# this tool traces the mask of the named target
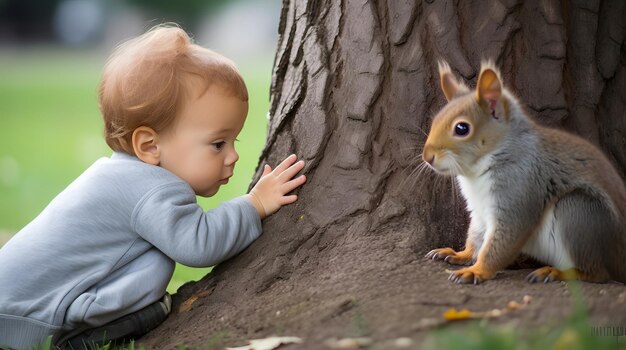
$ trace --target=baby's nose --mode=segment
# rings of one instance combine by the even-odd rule
[[[232,152],[226,160],[227,165],[234,165],[239,159],[239,155],[234,149]]]

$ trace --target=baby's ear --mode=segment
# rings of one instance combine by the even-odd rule
[[[460,93],[465,93],[469,91],[465,84],[458,82],[458,81],[452,72],[450,67],[446,61],[440,60],[438,63],[440,82],[442,90],[448,102]]]
[[[144,126],[140,126],[133,131],[132,138],[132,146],[136,156],[141,160],[146,163],[154,165],[160,165],[160,153],[158,145],[158,133],[151,128]]]
[[[484,108],[488,108],[493,112],[496,108],[498,103],[502,95],[502,84],[499,72],[495,67],[492,61],[488,61],[481,64],[481,71],[478,79],[476,91],[476,98],[479,104]]]

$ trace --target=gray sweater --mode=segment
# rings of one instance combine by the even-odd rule
[[[261,234],[261,221],[254,207],[242,197],[222,203],[218,208],[206,212],[197,204],[195,194],[189,185],[166,169],[144,163],[135,157],[115,152],[112,157],[99,159],[53,200],[43,212],[13,237],[0,251],[0,347],[25,348],[41,343],[49,335],[56,335],[68,329],[66,310],[83,293],[154,247],[173,260],[192,267],[208,267],[230,258],[245,248]],[[156,270],[153,278],[169,278],[170,271],[161,276]],[[120,292],[119,298],[129,297]]]

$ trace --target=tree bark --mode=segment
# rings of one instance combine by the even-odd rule
[[[325,338],[367,335],[380,340],[422,331],[423,316],[437,316],[445,307],[459,305],[501,288],[497,279],[473,288],[455,286],[446,280],[445,266],[424,260],[423,255],[431,248],[449,246],[460,248],[464,242],[467,220],[463,201],[451,180],[416,170],[432,116],[446,103],[438,82],[437,59],[445,59],[462,80],[474,87],[482,59],[492,58],[502,70],[504,82],[541,123],[570,130],[594,142],[607,153],[624,178],[626,174],[626,85],[625,6],[623,1],[523,1],[519,0],[451,1],[283,0],[277,51],[271,89],[271,109],[267,140],[254,181],[259,177],[263,163],[274,165],[293,152],[306,161],[307,184],[298,192],[299,200],[264,221],[264,234],[239,256],[222,264],[200,282],[183,287],[175,298],[175,312],[157,332],[171,337],[168,343],[154,332],[144,340],[148,345],[202,344],[220,331],[237,340],[276,334],[306,337],[304,348],[316,349]],[[497,301],[515,297],[528,290],[507,292]],[[181,312],[181,305],[196,296],[192,309]],[[180,331],[186,325],[200,328],[194,333]],[[528,286],[539,293],[554,286]],[[614,316],[625,320],[609,309],[609,319]]]

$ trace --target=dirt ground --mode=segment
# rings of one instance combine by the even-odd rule
[[[415,259],[401,264],[389,265],[383,261],[369,267],[367,271],[355,269],[354,273],[338,273],[329,268],[328,274],[315,279],[299,276],[278,280],[265,290],[256,292],[247,300],[235,297],[236,290],[219,291],[222,287],[228,289],[230,285],[217,282],[208,288],[206,282],[184,285],[174,297],[174,312],[165,323],[139,341],[149,349],[172,349],[181,344],[203,348],[247,345],[246,340],[273,336],[297,336],[304,340],[303,344],[284,346],[280,349],[327,349],[328,339],[367,336],[375,342],[367,349],[395,349],[397,338],[408,337],[414,340],[412,348],[417,348],[434,329],[445,327],[443,313],[450,308],[484,311],[505,307],[511,300],[521,303],[525,295],[532,297],[530,305],[490,321],[494,325],[515,322],[522,330],[559,324],[573,312],[572,287],[563,282],[530,284],[524,280],[530,269],[508,270],[499,273],[496,278],[479,285],[457,285],[447,280],[446,269],[453,268],[445,263],[429,260],[414,254]],[[626,287],[618,284],[599,284],[581,283],[582,294],[588,310],[590,326],[626,326]],[[341,263],[339,256],[335,263]]]

